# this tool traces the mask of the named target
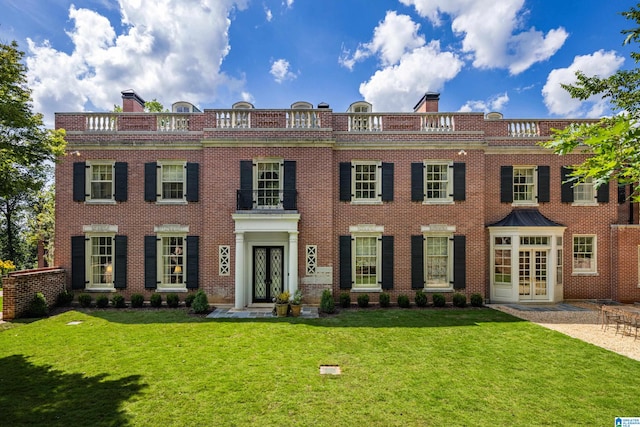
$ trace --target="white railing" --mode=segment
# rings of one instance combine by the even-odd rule
[[[451,132],[455,131],[455,127],[454,116],[449,114],[427,114],[421,116],[421,130],[428,132]]]
[[[349,114],[349,124],[348,131],[366,131],[377,132],[383,130],[382,121],[382,116],[373,114]]]
[[[303,128],[301,129],[310,128],[320,128],[320,117],[318,113],[311,111],[301,111],[293,110],[286,113],[286,123],[287,128]]]
[[[180,115],[166,114],[168,115],[161,114],[163,115],[157,115],[157,127],[158,131],[162,132],[189,131],[189,117],[186,115]]]
[[[249,111],[235,110],[227,110],[223,111],[216,111],[216,127],[224,129],[235,128],[250,128],[251,124],[250,119],[251,119]]]
[[[117,131],[118,129],[117,123],[118,116],[115,114],[96,113],[98,114],[85,114],[86,119],[85,128],[88,131]]]
[[[540,134],[538,123],[534,121],[507,121],[508,131],[508,137],[538,137]]]

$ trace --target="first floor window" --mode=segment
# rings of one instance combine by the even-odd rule
[[[162,270],[162,284],[171,287],[175,286],[175,284],[180,284],[184,283],[185,266],[184,243],[184,237],[180,236],[173,236],[169,237],[161,237],[162,252],[161,268]]]
[[[502,249],[496,248],[494,252],[494,282],[499,283],[510,284],[512,275],[511,270],[512,270],[511,263],[511,249]]]
[[[363,237],[355,237],[355,260],[354,283],[355,287],[363,287],[368,288],[378,286],[377,270],[378,252],[378,239],[375,237]]]
[[[114,241],[113,236],[93,236],[89,238],[89,250],[90,278],[89,287],[113,288],[114,261],[113,257],[114,253]]]
[[[446,288],[450,287],[450,266],[451,262],[450,251],[450,236],[425,236],[426,255],[425,264],[425,284],[427,288]]]
[[[592,273],[597,271],[596,260],[596,240],[595,236],[573,236],[573,269],[575,273]]]

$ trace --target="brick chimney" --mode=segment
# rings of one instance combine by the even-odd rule
[[[122,104],[123,112],[144,112],[144,106],[145,102],[142,98],[137,95],[133,89],[129,89],[121,92],[122,96]]]
[[[427,92],[419,101],[414,108],[414,112],[418,113],[420,112],[424,113],[439,112],[439,98],[440,94],[433,92]]]

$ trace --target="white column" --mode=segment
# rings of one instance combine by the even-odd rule
[[[289,279],[289,291],[293,297],[293,295],[298,288],[298,231],[289,231],[289,269],[288,273]]]
[[[237,309],[243,309],[245,305],[245,253],[245,249],[244,232],[236,232],[235,264],[235,302],[234,307]]]

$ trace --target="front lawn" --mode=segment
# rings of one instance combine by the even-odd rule
[[[640,362],[636,361],[490,309],[417,310],[369,309],[319,319],[213,320],[190,316],[183,310],[136,311],[100,310],[85,312],[72,311],[31,323],[15,323],[0,333],[0,415],[6,425],[177,426],[233,425],[330,426],[400,426],[415,425],[450,426],[613,425],[615,416],[639,416]],[[337,376],[319,375],[319,365],[339,365],[343,374]]]

